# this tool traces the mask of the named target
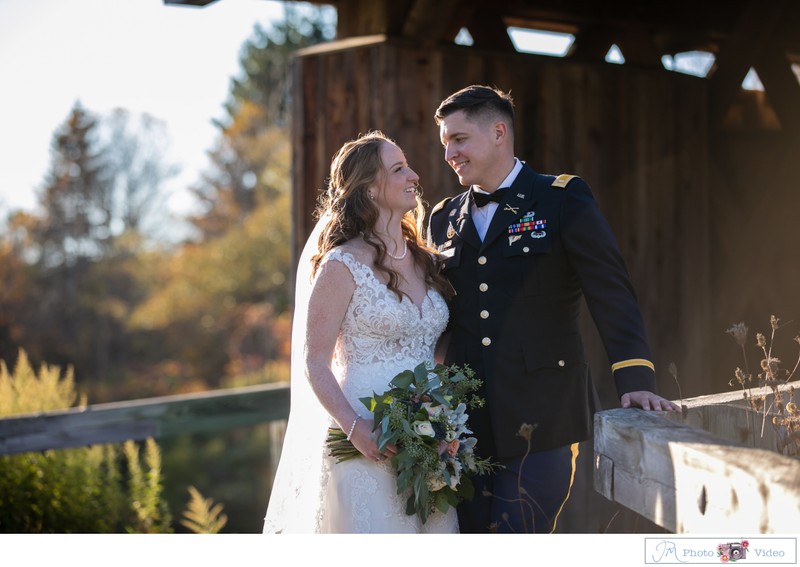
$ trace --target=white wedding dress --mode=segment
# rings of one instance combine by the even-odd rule
[[[433,512],[424,525],[416,515],[405,515],[406,494],[397,494],[395,474],[389,461],[374,462],[362,457],[339,463],[327,455],[324,443],[324,433],[333,423],[318,403],[312,413],[296,406],[302,403],[304,408],[312,404],[307,391],[302,399],[295,390],[302,386],[292,377],[292,411],[264,526],[264,533],[455,533],[459,531],[455,509],[450,508],[447,513]],[[421,305],[417,306],[405,295],[402,300],[377,278],[371,267],[362,264],[346,251],[337,248],[330,251],[323,262],[340,261],[350,270],[356,285],[352,299],[346,313],[334,352],[333,371],[352,407],[371,424],[372,415],[359,399],[387,390],[389,380],[401,371],[413,368],[423,361],[432,361],[436,343],[447,324],[448,310],[444,298],[434,290],[429,290]],[[324,413],[325,419],[319,420],[312,414]]]

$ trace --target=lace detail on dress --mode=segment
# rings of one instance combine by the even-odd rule
[[[341,378],[340,383],[357,412],[361,412],[363,408],[359,398],[381,391],[396,374],[403,370],[412,368],[422,361],[432,361],[436,342],[448,323],[449,312],[445,301],[439,293],[431,288],[418,308],[406,295],[401,299],[377,278],[372,268],[358,261],[348,252],[337,248],[330,251],[322,263],[333,260],[341,261],[350,271],[357,285],[344,319],[334,355],[334,364],[343,371],[334,373]]]
[[[423,526],[416,516],[405,515],[406,496],[397,494],[395,472],[388,462],[377,463],[359,457],[338,464],[316,440],[320,430],[309,437],[306,424],[297,423],[293,442],[298,443],[309,458],[297,459],[293,477],[288,472],[281,475],[294,490],[282,488],[281,493],[292,497],[282,499],[273,514],[268,513],[265,531],[359,533],[449,533],[458,531],[455,509],[451,508],[446,514],[434,512]],[[429,290],[419,308],[406,296],[401,300],[380,281],[370,267],[360,262],[349,252],[336,248],[327,253],[322,264],[333,260],[341,262],[350,270],[356,286],[345,315],[334,352],[332,370],[352,408],[371,423],[372,415],[359,399],[385,390],[395,375],[424,361],[432,362],[436,343],[448,322],[449,313],[445,300],[434,290]],[[314,510],[314,516],[292,514],[293,510]],[[271,520],[272,516],[280,518],[281,527]],[[334,425],[325,412],[322,420]],[[307,438],[312,447],[302,445]],[[326,451],[323,457],[318,450]]]

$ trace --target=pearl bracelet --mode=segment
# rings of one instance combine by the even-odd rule
[[[357,423],[361,418],[361,416],[357,415],[352,423],[351,427],[346,437],[347,441],[350,441],[355,428]]]

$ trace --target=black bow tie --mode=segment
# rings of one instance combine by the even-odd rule
[[[480,208],[486,205],[490,202],[500,202],[509,188],[507,187],[502,187],[490,194],[480,193],[476,191],[472,191],[475,204]]]

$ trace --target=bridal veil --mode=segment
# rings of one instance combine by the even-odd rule
[[[298,262],[295,286],[295,295],[291,342],[291,369],[290,412],[280,457],[270,497],[263,529],[264,533],[313,533],[318,531],[323,488],[327,474],[324,461],[324,442],[330,422],[329,416],[314,393],[304,371],[304,352],[311,285],[311,258],[317,253],[319,237],[330,217],[326,215],[320,218],[306,242]]]

